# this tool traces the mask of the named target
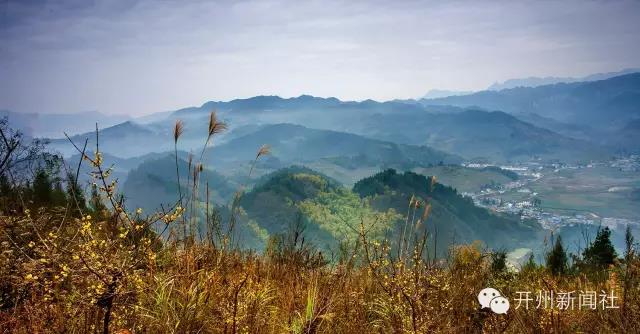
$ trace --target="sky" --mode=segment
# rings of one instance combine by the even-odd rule
[[[507,79],[534,76],[576,77],[640,66],[640,1],[333,1],[229,1],[73,0],[51,1],[27,0],[0,0],[0,108],[16,112],[71,113],[91,111],[134,116],[198,105],[211,100],[226,100],[262,95],[296,96],[304,94],[348,100],[412,98],[423,96],[429,89],[480,90]]]

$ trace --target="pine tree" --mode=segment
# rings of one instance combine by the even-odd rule
[[[611,230],[607,227],[599,230],[595,239],[590,246],[585,249],[583,253],[584,263],[596,269],[603,269],[614,263],[617,257],[617,254],[611,240]]]
[[[10,193],[12,189],[11,184],[10,184],[8,179],[5,174],[0,174],[0,194],[9,194],[9,191]]]
[[[86,201],[83,190],[78,186],[75,176],[70,173],[67,176],[67,185],[66,189],[67,193],[67,196],[71,210],[75,216],[79,216],[83,214],[81,213],[86,210]]]
[[[106,207],[103,203],[99,193],[98,190],[97,185],[94,183],[91,188],[91,197],[89,203],[90,205],[92,210],[96,216],[100,216],[102,213],[106,208]]]
[[[34,178],[32,187],[33,191],[33,201],[36,206],[48,206],[52,205],[52,183],[48,175],[44,169],[38,169]]]
[[[561,236],[558,236],[555,241],[554,246],[551,251],[547,255],[546,262],[547,266],[553,275],[561,275],[566,273],[568,268],[567,259],[567,255],[562,244]]]
[[[506,259],[507,255],[505,250],[499,250],[492,253],[491,254],[491,271],[496,274],[497,274],[504,272],[507,268],[507,264]]]
[[[57,181],[53,187],[52,194],[52,205],[57,206],[66,206],[67,202],[67,199],[64,191],[60,181]]]

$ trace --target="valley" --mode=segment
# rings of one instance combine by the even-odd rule
[[[268,235],[282,232],[299,213],[307,223],[315,226],[311,238],[335,250],[341,237],[322,230],[317,213],[338,210],[335,203],[354,203],[353,188],[365,180],[390,170],[432,177],[462,198],[469,197],[473,206],[457,200],[452,208],[442,205],[434,206],[434,219],[445,227],[438,251],[445,252],[448,242],[481,240],[489,247],[508,246],[509,250],[534,248],[552,233],[561,233],[571,244],[583,237],[581,230],[595,231],[602,226],[613,228],[615,247],[622,247],[622,234],[627,224],[638,229],[640,213],[640,162],[636,153],[638,132],[633,109],[633,93],[640,90],[638,75],[632,73],[592,81],[550,84],[417,100],[372,101],[347,101],[303,95],[296,97],[260,96],[229,101],[209,101],[198,107],[189,107],[130,120],[99,130],[100,150],[126,196],[127,206],[152,211],[171,206],[177,199],[176,191],[189,192],[189,185],[176,181],[176,159],[181,180],[189,180],[189,164],[202,163],[201,181],[210,186],[208,194],[200,187],[198,196],[224,214],[237,189],[246,189],[248,196],[271,178],[292,168],[298,168],[335,183],[337,188],[318,198],[314,195],[297,201],[278,193],[267,195],[276,213],[264,214],[265,206],[256,211],[255,204],[245,201],[240,219],[244,225],[246,247],[263,248]],[[517,233],[505,237],[513,242],[498,243],[459,216],[477,209],[484,210],[502,224],[534,226],[536,230],[524,239]],[[595,109],[584,109],[591,119],[601,121],[605,128],[575,121],[576,113],[553,114],[552,110],[582,108],[574,98],[601,89],[606,94],[597,98],[598,103],[607,105],[608,112],[599,114]],[[384,213],[393,208],[402,220],[402,208],[420,188],[401,194],[377,193],[378,199],[368,199],[368,214]],[[54,138],[48,143],[51,149],[66,157],[71,170],[80,157],[66,138]],[[211,110],[230,130],[220,133],[203,149]],[[96,134],[92,131],[73,135],[70,139],[80,147],[86,141],[90,149],[96,142]],[[173,148],[171,129],[177,120],[185,122],[183,132]],[[254,162],[256,149],[268,143],[270,154]],[[80,181],[89,182],[88,166],[80,169]],[[385,233],[392,233],[397,223],[389,222]],[[622,124],[624,129],[618,135],[610,129]],[[272,214],[285,220],[277,223],[269,221]],[[523,108],[532,101],[543,107]],[[622,118],[618,117],[626,110],[633,111]]]
[[[471,197],[476,205],[484,207],[496,212],[515,214],[525,219],[536,219],[544,229],[552,232],[575,229],[594,230],[601,227],[609,227],[613,231],[617,246],[621,248],[625,229],[628,225],[634,230],[640,230],[640,208],[637,196],[640,186],[640,161],[639,156],[634,155],[624,158],[614,159],[610,161],[580,165],[562,164],[543,164],[535,162],[500,167],[517,172],[519,180],[497,185],[488,185],[477,191],[463,193]],[[583,237],[574,235],[567,238],[572,241]],[[474,168],[487,167],[475,163]]]

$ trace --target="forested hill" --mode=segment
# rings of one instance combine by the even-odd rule
[[[454,243],[463,243],[479,240],[489,247],[494,249],[530,246],[534,242],[542,235],[542,230],[536,222],[522,221],[519,217],[500,215],[490,212],[483,208],[475,206],[470,198],[461,196],[456,189],[437,183],[435,179],[411,172],[399,173],[393,169],[389,169],[372,176],[361,180],[354,185],[353,190],[363,198],[371,199],[372,207],[377,208],[394,209],[400,212],[406,212],[412,195],[416,196],[420,200],[432,205],[431,214],[426,224],[432,237],[437,238],[438,252],[446,252],[448,247]]]

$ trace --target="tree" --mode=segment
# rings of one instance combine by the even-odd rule
[[[631,231],[630,225],[626,225],[625,236],[625,252],[624,256],[626,262],[630,262],[634,256],[635,254],[635,241],[633,235]]]
[[[567,255],[562,244],[561,236],[558,236],[555,241],[554,245],[551,251],[547,255],[546,262],[547,266],[553,275],[561,275],[566,273],[568,268],[567,259]]]
[[[96,216],[100,216],[104,210],[108,209],[107,208],[102,201],[102,200],[98,191],[98,187],[94,182],[91,187],[91,197],[89,203],[92,210]]]
[[[51,202],[53,206],[65,206],[67,203],[65,192],[60,181],[58,180],[53,186],[52,193]]]
[[[29,141],[25,140],[21,131],[10,128],[8,124],[8,118],[4,117],[0,119],[0,175],[8,176],[13,179],[19,178],[22,171],[28,170],[28,168],[42,156],[46,141],[35,139]]]
[[[535,260],[534,255],[532,252],[529,256],[528,260],[522,267],[522,271],[525,272],[533,271],[537,269],[539,267],[538,266]]]
[[[507,264],[506,260],[507,254],[505,250],[498,250],[491,253],[491,270],[494,274],[498,274],[503,272],[507,269]]]
[[[583,253],[583,257],[585,264],[596,269],[604,269],[615,262],[617,254],[611,240],[611,230],[607,227],[599,230],[596,237],[589,247],[586,248]]]
[[[72,173],[67,173],[67,185],[66,189],[70,207],[75,216],[80,216],[86,208],[86,201],[83,190],[79,187],[77,181],[75,177]]]
[[[1,193],[4,197],[5,196],[9,195],[12,190],[12,186],[7,177],[5,174],[0,173],[0,195]]]
[[[50,206],[52,203],[52,183],[48,175],[44,169],[38,169],[33,180],[33,201],[36,206]]]
[[[625,242],[624,265],[624,270],[622,271],[623,293],[622,308],[623,320],[627,322],[628,306],[629,294],[632,290],[634,286],[638,286],[637,268],[634,264],[636,258],[634,237],[633,237],[630,226],[627,225],[625,233]]]

